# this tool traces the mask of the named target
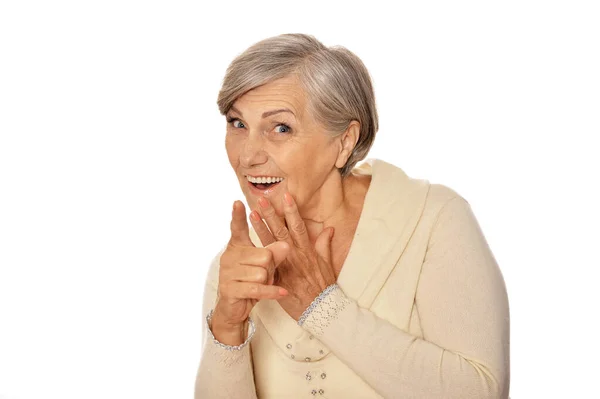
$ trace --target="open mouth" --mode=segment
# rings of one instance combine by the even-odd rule
[[[269,189],[274,187],[278,185],[284,179],[280,177],[271,177],[263,176],[259,177],[247,176],[246,177],[249,183],[254,187],[261,191]]]

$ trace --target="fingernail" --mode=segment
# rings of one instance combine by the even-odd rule
[[[261,197],[260,197],[258,201],[260,206],[265,209],[268,208],[268,202],[265,198]]]
[[[284,195],[284,198],[286,202],[288,205],[292,205],[293,204],[293,200],[290,194],[286,192]]]
[[[252,211],[250,214],[251,219],[256,222],[260,221],[260,218],[257,212],[256,211]]]
[[[282,295],[288,295],[288,291],[287,290],[283,288],[279,288],[279,294]]]

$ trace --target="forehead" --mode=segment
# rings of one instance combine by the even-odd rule
[[[247,92],[236,100],[233,105],[245,115],[248,113],[260,113],[277,108],[289,108],[298,117],[302,116],[307,102],[306,94],[297,79],[292,77],[285,77],[273,81],[258,87]]]

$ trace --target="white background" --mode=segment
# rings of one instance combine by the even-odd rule
[[[191,398],[200,352],[202,288],[209,261],[228,238],[231,203],[242,196],[224,152],[225,120],[217,111],[216,99],[226,67],[234,57],[256,41],[279,33],[298,32],[313,34],[326,45],[344,45],[362,58],[373,76],[381,123],[376,144],[369,155],[401,166],[410,176],[448,185],[464,196],[471,204],[505,277],[511,306],[511,397],[516,398],[584,398],[597,394],[600,329],[591,322],[598,317],[599,162],[600,106],[600,34],[597,1],[413,2],[393,5],[380,2],[228,2],[220,7],[196,1],[19,1],[0,2],[0,399],[61,398]]]

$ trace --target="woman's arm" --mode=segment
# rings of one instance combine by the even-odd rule
[[[503,277],[468,202],[459,196],[447,202],[441,210],[431,235],[416,294],[416,302],[424,335],[424,340],[411,335],[365,309],[358,307],[355,301],[347,298],[339,288],[330,293],[309,315],[302,326],[319,338],[331,351],[384,397],[473,398],[507,398],[509,387],[509,316],[508,301]]]
[[[241,350],[228,350],[214,343],[210,336],[206,321],[206,317],[215,304],[217,296],[217,289],[211,282],[211,273],[218,273],[220,253],[213,261],[206,282],[204,290],[202,319],[203,323],[202,335],[203,343],[203,351],[195,383],[195,399],[232,398],[257,399],[254,381],[249,341]]]

